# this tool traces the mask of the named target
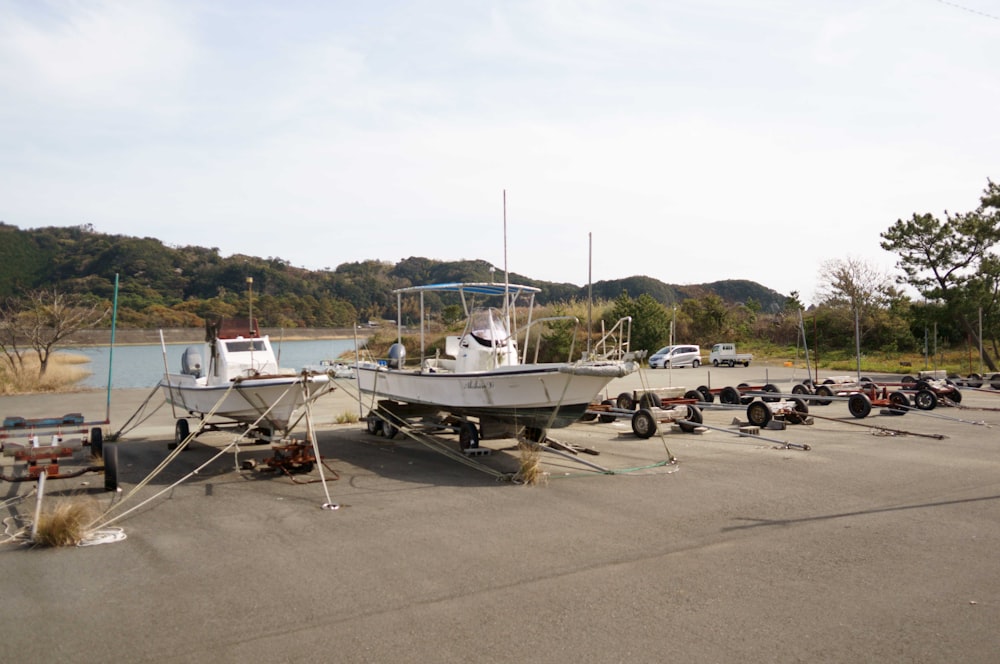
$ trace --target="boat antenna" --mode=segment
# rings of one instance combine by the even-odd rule
[[[593,331],[592,312],[592,303],[593,299],[592,288],[592,232],[588,232],[588,309],[587,352],[587,357],[591,358],[591,347]]]
[[[507,320],[508,328],[510,327],[510,313],[508,305],[510,284],[507,257],[507,220],[506,191],[504,188],[503,193],[503,208],[504,260],[504,316]]]
[[[254,344],[253,340],[255,336],[254,333],[254,323],[252,305],[253,305],[252,296],[253,276],[247,276],[246,281],[248,288],[249,329],[249,336],[251,340],[250,347],[250,367],[254,366],[253,356]]]

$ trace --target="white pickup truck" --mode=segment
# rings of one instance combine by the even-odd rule
[[[713,366],[726,365],[731,367],[741,363],[744,367],[748,367],[753,357],[750,353],[740,354],[736,353],[736,349],[735,344],[729,343],[720,343],[713,345],[708,359]]]

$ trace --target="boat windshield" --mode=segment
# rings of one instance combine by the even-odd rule
[[[507,341],[510,335],[501,312],[493,308],[474,310],[470,318],[469,328],[473,337],[480,343],[486,345],[494,345],[501,344]]]
[[[265,351],[264,341],[261,339],[247,339],[243,340],[228,340],[224,342],[228,351],[232,353],[233,352]]]

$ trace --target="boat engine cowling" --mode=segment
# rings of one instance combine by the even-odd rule
[[[199,378],[202,374],[202,359],[198,347],[187,347],[183,353],[181,359],[181,373],[185,375],[190,375]]]
[[[398,343],[392,344],[388,350],[388,360],[387,364],[390,369],[402,369],[404,365],[406,353],[405,345]]]

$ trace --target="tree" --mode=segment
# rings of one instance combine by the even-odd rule
[[[910,284],[929,300],[943,302],[945,315],[957,321],[969,338],[982,342],[975,322],[980,308],[989,320],[997,309],[997,285],[1000,281],[1000,264],[990,250],[1000,241],[1000,186],[989,180],[977,209],[967,213],[951,214],[946,211],[944,222],[930,214],[914,215],[907,221],[899,220],[882,234],[882,248],[900,255],[897,265],[906,274],[900,281]],[[996,371],[996,364],[984,349],[983,360],[991,371]],[[993,328],[990,332],[995,347],[997,329]]]
[[[863,259],[849,257],[845,259],[834,259],[823,262],[820,269],[820,287],[817,293],[820,306],[828,307],[835,313],[831,320],[840,319],[841,326],[849,330],[846,338],[853,338],[856,315],[860,340],[882,348],[899,346],[899,341],[891,330],[898,330],[901,322],[893,319],[889,312],[899,310],[897,304],[906,302],[905,296],[893,283],[893,278]]]
[[[0,314],[2,334],[0,346],[13,368],[15,360],[23,369],[23,349],[17,344],[24,343],[37,354],[39,362],[39,377],[44,376],[52,353],[57,344],[75,332],[97,326],[110,312],[110,308],[103,304],[87,300],[81,297],[64,294],[54,289],[32,291],[22,298],[11,298]]]
[[[622,292],[615,302],[609,313],[605,314],[605,320],[609,327],[622,317],[632,316],[632,329],[630,345],[633,350],[647,350],[652,352],[661,347],[669,339],[670,327],[670,316],[665,307],[648,294],[642,294],[636,299],[630,298],[626,292]]]

